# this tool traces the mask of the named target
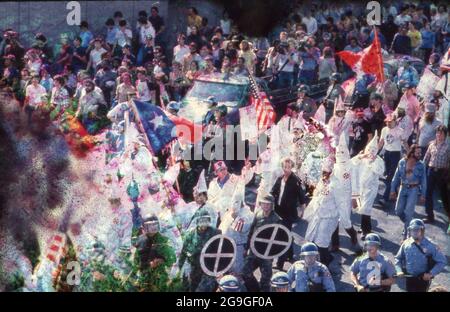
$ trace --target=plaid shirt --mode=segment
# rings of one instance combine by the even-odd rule
[[[436,139],[430,143],[430,144],[425,155],[424,160],[426,164],[430,167],[438,169],[448,169],[450,161],[450,146],[447,141],[439,145],[436,144]]]

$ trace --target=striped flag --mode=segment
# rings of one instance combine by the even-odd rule
[[[276,119],[276,115],[274,110],[268,98],[266,93],[260,91],[256,82],[251,74],[249,75],[250,87],[250,105],[254,105],[256,110],[257,124],[259,133],[263,132],[269,128],[274,124]]]

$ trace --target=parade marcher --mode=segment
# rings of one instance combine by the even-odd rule
[[[239,176],[232,174],[228,173],[228,168],[222,160],[214,164],[214,172],[217,177],[212,180],[209,185],[208,190],[208,203],[212,205],[216,210],[219,214],[219,218],[222,217],[229,207],[229,200],[233,195],[235,191],[237,185],[239,181]],[[251,170],[249,171],[243,171],[244,179],[246,185],[252,179],[253,175],[253,171]]]
[[[351,144],[351,158],[363,151],[368,142],[372,140],[373,134],[371,127],[368,121],[366,120],[364,111],[361,107],[355,110],[355,118],[352,124],[352,129],[353,136]]]
[[[408,143],[412,133],[413,132],[414,124],[411,118],[406,112],[407,110],[406,104],[403,100],[403,102],[399,103],[394,113],[395,118],[398,124],[398,126],[403,132],[403,136],[404,140]],[[403,146],[402,147],[402,155],[406,154],[405,153],[405,150]]]
[[[337,197],[339,196],[340,188],[335,178],[332,178],[333,162],[331,158],[326,158],[322,164],[322,176],[314,191],[313,197],[311,201],[308,205],[305,211],[305,219],[309,221],[307,231],[305,235],[306,240],[314,243],[318,246],[321,262],[327,266],[332,262],[333,258],[328,249],[331,242],[332,235],[338,226],[339,218],[339,209],[337,206]]]
[[[367,235],[364,242],[364,246],[366,253],[357,258],[350,267],[351,273],[351,279],[356,291],[359,292],[389,292],[391,286],[394,282],[395,269],[393,263],[379,251],[381,247],[381,237],[377,234],[372,233]]]
[[[285,158],[280,162],[283,170],[283,175],[276,180],[271,192],[275,199],[275,211],[282,219],[282,224],[291,230],[293,225],[304,210],[305,202],[305,197],[301,182],[297,175],[291,171],[295,165],[291,158]],[[288,251],[283,255],[279,257],[277,264],[277,268],[282,269],[285,261],[293,261],[293,248],[292,244]]]
[[[371,232],[371,221],[372,207],[378,194],[379,178],[384,174],[384,162],[378,155],[378,135],[376,132],[375,135],[366,147],[364,153],[358,155],[351,159],[352,167],[352,186],[353,194],[359,201],[359,211],[361,215],[361,225],[362,235],[361,239],[364,240],[365,236]]]
[[[336,162],[333,168],[332,178],[336,179],[340,189],[340,195],[335,198],[339,213],[339,224],[333,234],[331,250],[334,251],[338,251],[340,246],[339,237],[339,225],[344,227],[345,230],[351,238],[352,247],[359,253],[361,248],[360,248],[356,231],[353,227],[351,220],[352,204],[352,190],[351,171],[349,151],[343,133],[340,137],[339,142],[336,148]]]
[[[408,84],[413,87],[417,86],[419,82],[419,76],[416,69],[412,66],[411,65],[411,61],[410,57],[406,56],[404,56],[401,60],[401,62],[402,66],[398,69],[397,74],[395,80],[400,91],[404,88],[406,84]]]
[[[435,190],[439,191],[442,199],[443,207],[447,214],[447,216],[450,216],[449,198],[446,183],[447,185],[449,177],[450,155],[450,146],[447,139],[448,131],[447,127],[441,125],[436,128],[436,139],[430,143],[424,158],[424,162],[427,167],[427,186],[425,208],[426,206],[427,219],[423,221],[430,223],[434,222],[433,194]]]
[[[242,291],[242,287],[240,281],[235,276],[231,275],[224,275],[219,281],[219,286],[217,291],[220,292],[240,292]]]
[[[345,140],[347,145],[349,142],[349,129],[354,119],[354,113],[350,110],[346,110],[343,102],[337,97],[335,107],[335,113],[331,118],[328,123],[328,128],[331,134],[338,140],[343,133]]]
[[[382,129],[379,144],[378,149],[384,151],[384,155],[383,155],[385,167],[385,190],[384,195],[382,199],[380,199],[381,204],[383,205],[389,201],[389,198],[391,182],[394,176],[395,171],[400,160],[402,147],[407,148],[407,147],[402,129],[398,125],[393,114],[388,114],[385,120],[387,126]]]
[[[411,146],[406,157],[400,160],[391,184],[390,191],[390,198],[396,201],[396,213],[404,223],[403,239],[406,239],[407,235],[407,228],[413,217],[418,199],[421,204],[425,204],[426,184],[426,169],[424,164],[421,160],[421,149],[415,144]]]
[[[238,275],[242,273],[244,262],[244,256],[249,238],[249,234],[250,228],[253,222],[254,214],[246,204],[245,201],[245,186],[242,176],[240,179],[230,202],[231,206],[224,214],[220,224],[219,229],[228,237],[233,239],[236,244],[236,257],[231,272]]]
[[[272,261],[270,260],[260,258],[255,255],[252,250],[250,250],[244,261],[243,276],[247,290],[251,292],[260,290],[267,293],[270,289],[270,281],[272,274]],[[257,203],[260,209],[257,209],[249,234],[250,239],[259,227],[270,224],[281,224],[281,219],[274,210],[275,199],[272,195],[268,194],[259,196],[259,202]],[[257,281],[254,275],[254,271],[259,268],[261,272],[260,282]]]
[[[186,261],[190,265],[189,282],[189,290],[193,292],[212,292],[216,287],[216,282],[214,278],[205,274],[202,269],[200,263],[200,254],[206,242],[215,235],[221,234],[221,231],[215,228],[211,223],[211,217],[207,210],[202,210],[198,215],[196,222],[196,228],[189,230],[184,241],[182,250],[178,261],[178,265],[181,271]]]
[[[289,279],[290,285],[296,285],[292,287],[294,292],[335,292],[335,286],[329,270],[325,265],[319,262],[319,249],[314,243],[305,243],[301,248],[300,254],[301,260],[295,262],[289,269],[287,273]]]
[[[271,286],[271,292],[289,292],[290,290],[290,283],[289,278],[286,272],[282,271],[280,271],[272,275],[270,282]]]
[[[422,116],[418,125],[418,134],[417,134],[419,146],[422,148],[422,155],[426,155],[425,154],[430,144],[436,137],[436,128],[442,123],[437,120],[435,115],[436,111],[436,105],[429,103],[425,105],[425,112],[423,116]]]
[[[412,219],[408,227],[408,232],[409,238],[404,241],[395,257],[395,267],[398,278],[406,277],[406,291],[411,292],[425,292],[429,289],[432,279],[442,272],[447,263],[446,257],[440,250],[438,246],[425,237],[425,225],[423,221],[419,219]]]

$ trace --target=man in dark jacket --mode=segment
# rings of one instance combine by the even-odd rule
[[[304,210],[305,202],[305,197],[300,180],[292,171],[294,164],[293,160],[289,158],[282,159],[283,176],[277,179],[273,187],[271,192],[275,199],[275,212],[281,217],[282,221],[281,223],[290,230],[298,218],[299,213]],[[284,261],[293,261],[293,249],[291,245],[289,250],[282,256],[278,259],[277,266],[279,270],[283,269]]]

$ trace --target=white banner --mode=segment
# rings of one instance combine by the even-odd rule
[[[251,142],[255,142],[258,137],[257,121],[256,114],[256,109],[254,105],[250,105],[239,109],[240,121],[242,140],[248,140]]]

